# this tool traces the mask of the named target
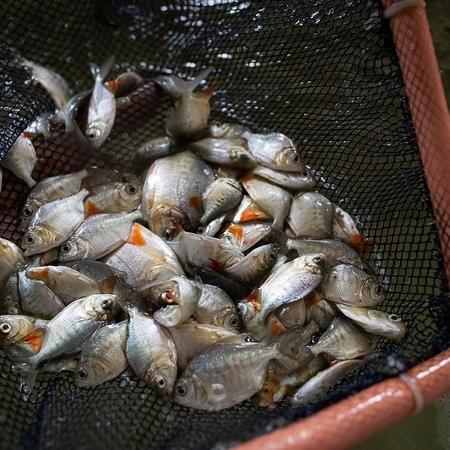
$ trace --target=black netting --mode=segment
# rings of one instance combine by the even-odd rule
[[[147,386],[134,380],[114,380],[94,389],[75,388],[70,376],[41,377],[28,403],[21,400],[10,362],[2,356],[0,364],[0,448],[79,449],[104,448],[169,448],[186,449],[223,448],[283,425],[420,362],[448,346],[450,341],[448,299],[436,229],[401,76],[387,23],[380,18],[380,4],[369,0],[315,0],[263,2],[223,0],[149,1],[93,0],[63,1],[3,0],[0,4],[0,158],[37,113],[50,109],[51,103],[42,89],[24,84],[27,74],[13,63],[18,54],[58,70],[77,92],[92,85],[87,61],[103,62],[112,53],[116,58],[115,74],[130,67],[147,79],[162,71],[190,77],[209,65],[215,69],[208,82],[217,90],[213,102],[213,118],[241,122],[256,131],[273,130],[283,132],[298,142],[306,160],[321,181],[322,192],[358,218],[362,229],[376,244],[370,260],[389,294],[382,308],[400,314],[408,325],[408,337],[397,345],[380,340],[373,360],[359,375],[347,378],[320,402],[295,411],[284,405],[272,410],[255,407],[249,402],[218,413],[192,411],[156,398]],[[134,94],[134,103],[119,114],[113,134],[102,149],[103,164],[128,165],[138,144],[163,132],[164,116],[170,102],[163,97],[160,104],[154,87],[150,81]],[[34,175],[38,178],[79,168],[90,159],[77,145],[61,138],[51,142],[35,141],[40,160]],[[16,218],[27,191],[23,184],[6,172],[0,202],[0,235],[18,241]]]

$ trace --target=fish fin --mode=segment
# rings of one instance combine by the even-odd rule
[[[238,224],[231,224],[225,231],[233,235],[238,241],[240,243],[242,242],[244,235],[244,230],[242,226]]]
[[[286,333],[286,328],[277,318],[273,318],[276,319],[272,321],[271,324],[271,329],[272,335],[276,336],[284,333],[285,331]]]
[[[202,213],[203,211],[203,202],[201,197],[199,196],[193,196],[189,198],[189,203],[198,213]]]
[[[224,268],[223,264],[216,260],[211,258],[208,259],[208,264],[210,268],[217,272],[221,272],[225,269]]]
[[[112,275],[108,277],[101,283],[101,292],[104,294],[113,294],[117,283],[117,279],[116,276]]]
[[[37,373],[36,368],[36,364],[32,362],[33,360],[33,356],[26,361],[21,362],[13,365],[13,370],[20,375],[20,390],[22,394],[22,398],[26,401],[29,397],[33,389],[35,382]]]
[[[240,179],[241,183],[243,183],[243,184],[252,180],[256,177],[256,176],[253,171],[248,171],[244,173]]]
[[[266,220],[271,218],[264,212],[255,205],[252,205],[245,209],[242,213],[240,217],[240,222],[244,223],[246,222],[258,220]]]
[[[101,209],[95,205],[95,204],[92,200],[88,199],[85,203],[85,216],[88,217],[97,214],[101,212]]]
[[[105,83],[105,84],[107,88],[111,93],[115,94],[118,92],[119,88],[119,83],[117,79],[113,79]]]
[[[274,343],[275,347],[278,352],[277,360],[287,368],[292,370],[298,367],[298,361],[292,353],[291,347],[299,346],[297,340],[302,340],[304,333],[302,327],[294,327],[289,330],[276,339]]]
[[[135,224],[134,224],[132,228],[129,236],[127,242],[134,245],[139,246],[143,246],[147,243],[144,236],[139,225]]]
[[[260,298],[261,293],[260,288],[256,288],[258,289],[255,289],[247,296],[245,300],[247,303],[251,303],[254,307],[256,311],[260,311],[261,309],[261,296]]]
[[[196,77],[192,80],[186,81],[176,76],[172,75],[163,75],[156,77],[154,81],[168,94],[173,97],[176,98],[180,96],[185,93],[190,93],[194,91],[200,84],[209,74],[212,70],[212,68],[204,70]]]
[[[212,71],[214,69],[211,67],[209,67],[200,72],[193,80],[185,82],[185,87],[186,91],[188,91],[193,92],[208,76]]]
[[[215,94],[213,93],[215,93],[213,88],[211,87],[209,87],[203,91],[202,91],[197,94],[203,97],[210,98]]]
[[[31,348],[34,353],[38,353],[40,350],[42,346],[43,339],[45,334],[45,330],[42,328],[36,328],[28,334],[21,339],[22,342],[26,342]]]
[[[49,267],[45,266],[43,267],[33,267],[27,270],[26,273],[27,278],[31,278],[30,279],[43,281],[47,279],[49,271]]]
[[[315,304],[321,301],[322,299],[321,295],[315,290],[314,290],[308,294],[304,297],[305,307],[307,309],[311,307]]]

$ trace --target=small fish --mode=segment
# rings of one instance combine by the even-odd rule
[[[197,409],[212,411],[228,408],[249,398],[259,391],[263,385],[269,361],[276,360],[289,364],[292,360],[282,353],[282,349],[286,342],[290,342],[295,336],[289,334],[283,336],[277,341],[271,344],[251,342],[222,344],[220,341],[212,345],[198,355],[193,358],[178,380],[175,387],[175,402],[181,405]]]
[[[22,58],[22,65],[31,72],[31,79],[27,81],[28,83],[33,82],[40,84],[48,93],[54,102],[58,109],[62,109],[69,100],[71,95],[71,90],[66,80],[61,75],[49,68],[29,60]]]
[[[332,229],[334,238],[339,239],[349,245],[357,249],[363,249],[364,245],[364,239],[362,235],[358,229],[352,217],[344,210],[336,205],[333,205],[333,210]]]
[[[33,216],[28,228],[22,239],[22,247],[26,256],[38,254],[59,246],[78,228],[84,219],[84,211],[83,200],[88,196],[88,191],[84,189],[77,194],[58,200],[44,204]]]
[[[221,166],[242,169],[250,169],[256,166],[256,161],[252,154],[248,150],[245,145],[245,140],[239,139],[227,139],[205,138],[188,145],[193,151],[207,162]]]
[[[193,92],[206,78],[213,69],[209,68],[204,70],[196,77],[190,81],[185,81],[178,77],[173,75],[164,75],[156,77],[154,81],[168,94],[174,99],[174,107],[170,112],[167,118],[166,125],[166,130],[168,135],[176,140],[185,141],[193,140],[202,136],[206,132],[208,121],[210,114],[210,100],[213,94],[211,90],[200,92]]]
[[[85,213],[87,217],[95,214],[104,213],[110,213],[131,212],[137,209],[141,201],[142,193],[142,185],[133,183],[114,182],[104,186],[92,195],[87,198],[85,202]]]
[[[80,298],[85,297],[99,293],[99,286],[94,280],[68,267],[62,266],[43,266],[39,267],[30,267],[25,273],[28,279],[41,281],[66,305]]]
[[[245,175],[241,180],[242,183],[247,192],[254,202],[265,212],[270,215],[273,219],[272,227],[278,230],[282,230],[284,225],[285,220],[289,213],[291,202],[291,196],[288,192],[281,188],[256,177],[250,173]]]
[[[169,395],[172,393],[177,374],[177,357],[175,345],[169,333],[155,320],[150,316],[140,312],[137,308],[131,307],[128,312],[130,317],[128,328],[128,337],[126,347],[126,355],[130,365],[140,379],[147,383],[157,392],[162,395]]]
[[[158,159],[167,156],[174,154],[178,151],[174,141],[170,137],[164,136],[162,137],[154,138],[147,141],[140,145],[136,151],[135,158],[135,162],[139,165],[149,165]]]
[[[105,256],[115,250],[127,241],[132,228],[136,220],[143,218],[139,209],[131,213],[97,214],[86,219],[83,223],[68,240],[61,245],[59,249],[59,261],[64,262],[80,259],[90,259],[94,260]]]
[[[233,223],[228,226],[221,235],[220,238],[229,242],[237,247],[241,251],[245,252],[261,241],[267,238],[272,232],[272,228],[269,222],[255,222],[240,224]]]
[[[225,339],[229,342],[233,340],[236,342],[245,342],[247,335],[241,335],[226,329],[212,325],[199,323],[193,321],[189,321],[175,327],[168,328],[175,345],[177,353],[177,361],[179,369],[184,369],[193,358],[195,356],[214,344]]]
[[[323,239],[319,240],[311,239],[288,239],[286,245],[288,250],[295,250],[299,256],[309,253],[321,253],[325,255],[327,264],[330,268],[340,264],[352,264],[362,269],[366,268],[366,264],[362,260],[358,253],[352,248],[340,241],[332,239]]]
[[[21,315],[2,315],[0,318],[0,344],[2,348],[7,354],[10,359],[17,359],[30,356],[35,354],[40,350],[40,346],[43,330],[48,321],[29,316]]]
[[[12,172],[16,177],[22,180],[31,188],[36,185],[36,181],[31,176],[37,161],[36,153],[31,139],[23,132],[17,139],[7,153],[4,159],[0,163],[5,168]]]
[[[18,273],[13,273],[8,279],[3,289],[0,289],[0,314],[6,314],[17,315],[22,314],[21,304],[19,292],[18,287]]]
[[[184,275],[184,272],[176,256],[169,246],[158,236],[139,224],[134,224],[127,242],[120,248],[109,255],[104,260],[105,263],[123,273],[125,277],[125,281],[134,289],[143,292],[151,286],[162,281],[165,281],[171,277]]]
[[[298,152],[296,147],[292,140],[283,134],[279,133],[255,134],[247,132],[242,135],[247,140],[249,150],[258,162],[258,163],[275,170],[290,172],[303,172],[305,165],[302,158]]]
[[[94,87],[89,105],[86,129],[86,136],[93,147],[98,148],[105,142],[111,132],[115,120],[116,112],[116,101],[114,93],[110,89],[104,85],[104,80],[113,65],[113,59],[109,58],[105,63],[101,69],[95,63],[90,63],[90,69],[95,81]]]
[[[248,196],[244,194],[243,198],[233,217],[231,221],[234,223],[240,224],[255,221],[260,221],[269,220],[273,218],[265,212]]]
[[[200,223],[205,225],[222,214],[236,207],[242,201],[242,187],[239,181],[229,178],[218,178],[205,191],[202,196],[204,214],[200,219]]]
[[[121,74],[114,79],[109,81],[105,83],[105,86],[109,91],[114,93],[116,97],[120,97],[124,96],[128,94],[139,86],[143,81],[142,77],[135,72],[131,71],[128,71]]]
[[[366,331],[370,333],[386,337],[386,338],[394,340],[400,340],[406,335],[406,328],[400,317],[395,314],[389,314],[382,311],[341,304],[336,304],[337,308],[348,318],[350,319]]]
[[[297,238],[302,237],[307,237],[315,239],[325,239],[331,237],[332,231],[332,217],[333,211],[331,202],[321,194],[313,192],[301,194],[294,197],[287,221],[292,230]]]
[[[201,296],[202,288],[200,284],[183,276],[177,276],[158,286],[159,295],[157,295],[157,301],[165,305],[154,312],[153,316],[155,320],[165,327],[171,327],[179,325],[187,320],[195,313],[200,296]]]
[[[198,232],[205,236],[215,237],[219,232],[227,218],[230,212],[226,212],[210,222],[204,227],[202,226],[198,227]]]
[[[355,326],[348,320],[339,317],[334,319],[330,326],[322,335],[316,343],[308,347],[311,352],[316,355],[323,353],[329,355],[338,360],[352,359],[366,355],[372,351],[371,341],[365,333]]]
[[[343,264],[333,267],[325,276],[321,288],[324,298],[330,301],[347,304],[351,306],[374,307],[383,301],[385,297],[383,288],[374,277],[357,267],[347,264]]]
[[[87,177],[88,172],[84,169],[78,172],[47,178],[39,182],[31,191],[21,211],[19,220],[22,232],[24,231],[28,225],[34,213],[44,204],[52,201],[57,200],[76,194],[81,190],[81,186],[83,179]]]
[[[328,390],[349,373],[360,367],[365,363],[361,360],[350,360],[346,361],[341,361],[324,370],[319,372],[297,390],[291,399],[291,405],[295,407],[302,406],[317,397],[325,395]]]
[[[187,229],[195,229],[199,224],[199,220],[203,213],[202,195],[207,188],[214,180],[214,175],[211,168],[203,161],[192,153],[185,151],[155,161],[148,170],[144,184],[142,204],[143,217],[148,221],[150,229],[159,236],[169,238],[175,226],[180,225]]]
[[[282,172],[260,165],[253,169],[253,174],[286,189],[297,191],[310,191],[316,188],[317,182],[306,167],[302,172]]]
[[[7,282],[11,275],[17,271],[20,266],[24,264],[26,260],[24,255],[21,249],[16,245],[12,242],[6,239],[0,238],[0,292],[2,291]]]
[[[205,284],[193,315],[202,324],[206,324],[213,325],[232,332],[239,332],[240,328],[240,319],[238,310],[233,301],[225,291],[216,285]]]
[[[241,138],[244,133],[249,131],[249,129],[239,124],[231,123],[210,122],[208,129],[208,135],[213,138],[230,139]]]
[[[64,309],[64,305],[62,302],[43,282],[30,279],[26,276],[26,271],[24,270],[18,273],[18,288],[21,301],[21,308],[24,313],[48,319],[55,317],[58,313]]]
[[[126,346],[128,330],[128,325],[127,321],[123,321],[116,324],[107,325],[98,329],[83,345],[75,378],[75,385],[82,387],[90,387],[99,385],[120,375],[128,366],[128,361],[126,357]]]

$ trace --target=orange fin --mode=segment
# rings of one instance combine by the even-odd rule
[[[31,332],[27,335],[22,338],[21,341],[26,342],[31,348],[34,353],[36,353],[40,351],[42,344],[44,336],[44,329],[40,328],[36,328]]]
[[[212,87],[208,87],[204,90],[197,93],[201,95],[202,95],[208,98],[211,98],[214,94],[214,89]]]
[[[103,294],[110,294],[114,293],[114,290],[117,283],[117,281],[116,277],[112,275],[103,281],[101,286],[101,290]]]
[[[87,199],[85,203],[85,216],[87,217],[97,214],[101,212],[101,209],[96,206],[90,199]]]
[[[131,231],[127,242],[134,245],[139,246],[143,246],[147,243],[141,229],[141,226],[138,224],[134,224]]]
[[[241,178],[241,182],[244,183],[245,183],[254,179],[255,177],[254,173],[251,171],[247,171],[246,174],[245,172]]]
[[[261,210],[255,205],[251,205],[243,211],[240,217],[240,221],[244,223],[247,222],[257,220],[267,220],[271,218],[266,214],[266,213]]]
[[[239,225],[233,224],[228,227],[226,231],[236,237],[236,239],[240,242],[242,242],[244,236],[244,232],[243,227]]]
[[[246,298],[246,302],[250,303],[254,306],[255,310],[259,311],[261,310],[260,295],[260,289],[258,288],[256,289],[254,289]]]
[[[213,259],[209,259],[209,267],[215,271],[217,272],[221,272],[225,269],[224,268],[223,264],[218,261]]]
[[[33,137],[35,136],[31,133],[26,131],[24,131],[23,130],[22,135],[23,138],[31,140],[32,136]]]
[[[48,278],[49,268],[47,267],[43,267],[41,268],[30,268],[27,272],[27,277],[37,280],[45,280]]]
[[[276,336],[286,332],[286,327],[277,319],[276,319],[272,321],[271,325],[271,329],[272,335]]]
[[[189,203],[197,212],[202,213],[203,211],[203,202],[201,197],[199,196],[194,196],[189,198]]]
[[[117,79],[115,79],[108,81],[106,84],[107,89],[112,93],[115,94],[119,89],[119,83]]]
[[[304,297],[304,301],[306,309],[307,308],[309,308],[320,301],[322,299],[321,298],[320,294],[316,291],[314,290]]]

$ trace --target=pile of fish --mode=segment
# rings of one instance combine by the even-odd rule
[[[2,164],[32,187],[20,216],[21,249],[9,240],[0,239],[0,344],[23,379],[22,392],[30,394],[37,372],[74,371],[77,386],[93,387],[131,371],[161,395],[171,397],[179,404],[198,409],[221,410],[253,397],[259,404],[271,406],[287,397],[297,407],[323,394],[342,377],[365,364],[378,337],[400,341],[407,331],[399,316],[374,309],[385,299],[384,290],[361,255],[369,246],[349,214],[317,191],[316,181],[290,138],[278,132],[256,133],[241,125],[209,122],[211,90],[196,90],[210,71],[204,71],[191,82],[163,74],[154,80],[174,101],[166,122],[166,136],[155,138],[129,151],[144,172],[136,174],[95,167],[34,182],[30,175],[34,165],[33,134],[51,135],[51,120],[63,120],[67,131],[96,150],[106,141],[112,129],[118,102],[127,100],[116,93],[139,86],[140,77],[129,72],[105,83],[110,61],[103,70],[91,65],[95,81],[92,90],[72,97],[61,77],[47,68],[26,61],[34,77],[47,89],[59,109],[37,119],[19,138]],[[90,99],[84,134],[80,129],[76,112],[81,99]]]

